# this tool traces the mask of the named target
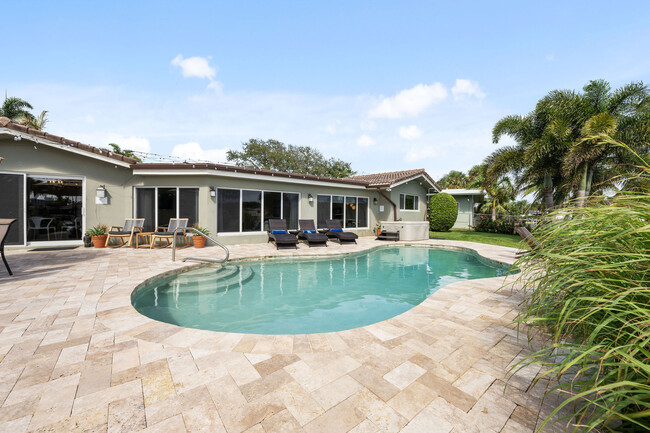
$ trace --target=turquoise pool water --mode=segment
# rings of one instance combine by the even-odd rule
[[[222,267],[205,267],[163,278],[140,288],[132,294],[132,304],[140,313],[153,319],[186,327],[219,331],[258,334],[296,334],[330,332],[360,327],[391,318],[416,306],[439,288],[457,281],[506,275],[507,268],[488,262],[469,252],[414,246],[379,247],[363,253],[328,258],[289,260],[281,259],[232,263]]]

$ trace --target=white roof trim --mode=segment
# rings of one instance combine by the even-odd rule
[[[417,175],[416,175],[401,181],[393,183],[389,186],[394,187],[403,184],[407,183],[420,177],[424,178],[424,179],[429,185],[437,190],[438,190],[434,183],[433,183],[423,174],[419,174]]]
[[[217,176],[275,182],[296,183],[311,185],[353,189],[367,189],[365,185],[356,185],[333,182],[320,181],[308,179],[302,179],[301,175],[297,174],[290,177],[283,176],[263,175],[220,170],[216,169],[212,170],[208,169],[169,169],[165,170],[157,169],[141,169],[133,168],[133,175],[180,175],[193,176],[200,175]]]
[[[484,191],[480,189],[444,189],[440,192],[444,192],[447,193],[451,195],[474,195],[474,196],[478,195],[482,196],[485,195],[485,191]]]
[[[129,168],[131,164],[127,162],[114,159],[107,156],[100,155],[71,146],[55,142],[41,137],[37,137],[29,133],[19,132],[6,128],[0,128],[0,133],[1,133],[13,136],[19,136],[23,139],[29,140],[31,142],[57,148],[83,156],[93,158],[105,162],[124,167]]]

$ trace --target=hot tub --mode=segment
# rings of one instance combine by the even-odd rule
[[[421,222],[415,221],[387,221],[381,223],[381,229],[390,232],[395,232],[399,231],[399,239],[408,241],[419,240],[425,240],[429,239],[429,224],[426,220]]]

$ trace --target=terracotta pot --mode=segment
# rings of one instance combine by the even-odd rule
[[[377,237],[378,236],[381,234],[381,229],[375,229]]]
[[[204,248],[206,243],[206,238],[202,236],[193,236],[192,239],[193,239],[194,247],[197,248]]]
[[[92,236],[92,241],[95,248],[104,248],[105,246],[108,235],[102,235],[100,236]]]

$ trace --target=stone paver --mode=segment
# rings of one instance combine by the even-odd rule
[[[7,255],[16,276],[0,276],[0,432],[48,431],[159,432],[211,431],[232,433],[295,432],[497,432],[532,431],[540,425],[539,413],[548,413],[548,400],[542,408],[541,398],[548,382],[543,380],[533,387],[540,368],[525,368],[512,378],[504,394],[509,368],[532,351],[519,339],[512,323],[522,296],[515,290],[500,290],[504,277],[460,282],[441,288],[418,306],[394,318],[362,328],[326,334],[268,336],[213,332],[184,328],[152,320],[137,313],[129,301],[135,287],[150,278],[188,266],[180,261],[172,262],[170,250],[78,249],[57,251],[7,250]],[[278,251],[271,245],[232,245],[231,259],[329,255],[362,251],[385,244],[363,237],[357,244]],[[486,258],[512,264],[515,249],[470,243],[432,240],[417,244],[473,249]],[[220,257],[219,248],[179,250],[178,256]],[[551,425],[543,431],[562,431],[561,425]]]

